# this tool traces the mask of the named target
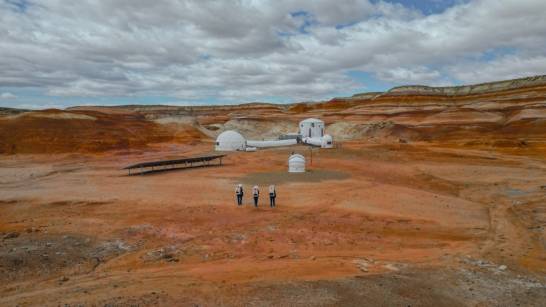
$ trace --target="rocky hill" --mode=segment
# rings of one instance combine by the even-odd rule
[[[42,111],[35,111],[0,117],[0,154],[35,153],[53,153],[76,152],[96,153],[115,149],[120,150],[145,147],[150,144],[162,142],[189,142],[198,140],[204,135],[190,126],[185,126],[185,130],[179,129],[175,132],[170,129],[168,125],[162,125],[145,119],[141,114],[111,114],[93,111],[76,111],[44,110]]]
[[[544,150],[546,142],[546,75],[513,80],[453,87],[403,86],[384,92],[363,93],[321,102],[298,103],[285,105],[258,103],[218,106],[168,106],[156,105],[148,106],[136,105],[109,107],[97,106],[74,107],[63,111],[43,111],[27,112],[11,110],[0,117],[1,152],[79,151],[84,150],[98,151],[163,142],[190,142],[207,138],[211,139],[223,131],[230,129],[237,130],[250,138],[261,139],[274,138],[280,134],[297,131],[297,122],[308,117],[317,117],[326,121],[328,133],[332,134],[337,141],[363,139],[373,142],[428,142],[454,145],[536,149]],[[82,116],[91,116],[99,120],[90,120]]]
[[[498,92],[546,85],[546,76],[538,76],[502,81],[491,82],[472,85],[445,87],[432,87],[419,85],[409,86],[402,86],[393,88],[386,93],[389,95],[404,95],[413,94],[449,96],[459,96],[481,94],[494,93]]]
[[[327,102],[311,104],[296,104],[290,108],[291,112],[324,118],[329,125],[328,132],[340,139],[367,138],[413,141],[446,142],[467,145],[476,144],[496,146],[526,146],[543,144],[546,139],[546,75],[529,78],[457,87],[440,87],[412,86],[398,87],[384,93],[369,93],[358,94],[351,97],[335,98]]]
[[[28,112],[31,110],[22,109],[10,108],[0,107],[0,116],[5,116],[14,115],[26,112]]]

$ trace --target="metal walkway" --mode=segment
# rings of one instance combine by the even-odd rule
[[[128,171],[128,175],[142,175],[146,174],[180,169],[202,167],[220,165],[222,165],[222,158],[227,155],[222,154],[220,155],[208,155],[192,157],[170,160],[165,160],[149,162],[144,162],[131,165],[122,169]],[[219,160],[218,164],[214,163],[210,163],[214,160]]]

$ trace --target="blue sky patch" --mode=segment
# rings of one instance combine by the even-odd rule
[[[291,12],[290,15],[295,19],[301,19],[302,23],[298,29],[299,34],[308,34],[307,28],[311,26],[316,25],[317,23],[313,15],[306,11],[294,11],[296,12]]]
[[[14,11],[21,13],[25,13],[30,5],[30,3],[26,0],[4,0],[4,2],[8,4]]]
[[[371,73],[362,71],[357,71],[353,70],[346,73],[352,79],[356,81],[361,84],[362,84],[362,88],[356,92],[362,93],[363,92],[373,92],[380,91],[380,92],[388,90],[396,85],[396,84],[389,82],[382,81],[378,79]]]
[[[488,50],[480,54],[480,60],[483,61],[489,62],[507,55],[513,55],[517,53],[517,49],[516,48],[508,47],[502,47],[500,48],[496,48]]]
[[[429,15],[442,13],[447,9],[454,6],[464,3],[468,2],[470,0],[385,0],[385,2],[396,3],[400,4],[408,8],[419,10],[421,12],[425,15]],[[372,0],[373,4],[379,2],[379,0]]]

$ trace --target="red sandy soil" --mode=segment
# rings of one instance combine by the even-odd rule
[[[0,305],[258,305],[361,305],[366,301],[373,305],[517,305],[538,306],[546,300],[545,207],[546,161],[497,151],[472,150],[456,147],[432,147],[428,144],[373,145],[356,141],[344,143],[341,149],[315,151],[310,169],[320,180],[306,181],[274,175],[286,171],[287,156],[293,149],[309,157],[309,149],[302,147],[229,154],[223,166],[175,171],[142,176],[127,176],[120,168],[134,162],[207,152],[214,144],[160,146],[144,151],[114,152],[98,155],[13,155],[0,158],[1,195],[0,230],[4,237],[0,244],[1,294]],[[278,192],[278,208],[269,209],[263,196],[258,210],[250,204],[251,180],[258,177],[275,180]],[[247,191],[244,207],[235,206],[234,185],[243,182]],[[344,174],[331,180],[327,171]]]

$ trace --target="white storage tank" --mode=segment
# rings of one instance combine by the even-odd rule
[[[303,155],[299,154],[294,154],[290,156],[288,161],[289,169],[288,168],[289,173],[301,173],[305,172],[305,159]]]
[[[244,137],[239,133],[235,131],[229,130],[223,132],[217,137],[215,145],[215,151],[245,151],[246,147],[246,141]]]
[[[321,148],[333,148],[333,139],[331,135],[326,134],[322,139]]]
[[[324,122],[321,120],[313,118],[309,118],[304,120],[299,123],[299,131],[300,135],[304,138],[306,137],[313,138],[319,138],[324,136],[324,128],[325,130]]]

